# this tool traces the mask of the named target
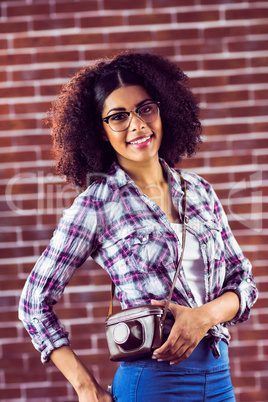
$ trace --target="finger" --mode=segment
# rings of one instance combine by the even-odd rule
[[[151,304],[153,305],[157,305],[165,307],[166,302],[163,300],[157,300],[151,299]]]
[[[183,361],[187,359],[191,354],[195,348],[189,347],[191,348],[186,349],[180,356],[173,356],[170,360],[170,365],[171,365],[182,362]]]

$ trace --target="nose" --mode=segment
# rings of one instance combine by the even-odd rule
[[[129,130],[130,130],[134,131],[139,130],[145,127],[146,123],[141,119],[135,111],[132,111],[130,115]]]

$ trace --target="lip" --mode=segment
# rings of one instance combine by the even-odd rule
[[[143,135],[135,138],[130,141],[126,142],[130,145],[139,145],[141,144],[134,144],[135,142],[145,140],[143,139],[148,138],[148,140],[151,139],[152,135],[153,137],[153,133],[148,133],[147,135]],[[143,143],[142,141],[141,145],[142,143]]]

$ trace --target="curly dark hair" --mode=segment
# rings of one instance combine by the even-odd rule
[[[101,59],[94,64],[83,67],[63,88],[58,98],[53,102],[51,111],[47,119],[52,129],[54,155],[57,161],[56,172],[61,175],[65,175],[68,182],[85,188],[87,175],[106,173],[112,163],[116,159],[116,155],[109,142],[102,140],[103,124],[101,120],[101,115],[105,100],[114,90],[124,85],[140,85],[144,87],[153,100],[160,101],[160,112],[163,130],[163,138],[159,152],[159,156],[165,159],[168,164],[172,166],[180,161],[183,156],[191,156],[196,152],[201,141],[201,125],[198,117],[199,109],[195,98],[186,85],[188,78],[178,66],[169,60],[158,55],[126,52],[118,55],[111,59]]]

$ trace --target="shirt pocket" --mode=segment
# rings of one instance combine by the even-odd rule
[[[174,248],[172,246],[164,231],[159,230],[159,228],[154,226],[143,228],[134,231],[124,239],[129,252],[129,257],[131,261],[135,266],[138,271],[142,271],[147,273],[152,271],[168,269],[169,267],[173,266],[175,258]]]
[[[211,220],[205,222],[205,226],[208,230],[209,235],[208,236],[208,247],[209,259],[219,260],[223,260],[224,258],[224,243],[222,237],[222,231],[223,229],[221,225],[215,221]]]

